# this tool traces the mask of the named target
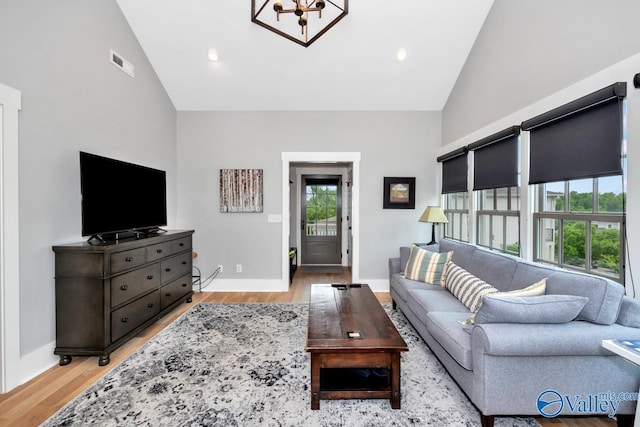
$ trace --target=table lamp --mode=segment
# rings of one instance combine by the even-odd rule
[[[435,223],[449,223],[442,209],[438,206],[428,206],[418,221],[432,223],[432,236],[431,241],[426,245],[431,245],[436,243],[435,236]]]

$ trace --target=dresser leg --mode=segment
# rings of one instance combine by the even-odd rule
[[[64,366],[70,364],[72,360],[72,357],[67,355],[61,355],[60,358],[59,364],[60,366]]]
[[[192,301],[192,297],[190,297],[186,299],[186,303],[191,303]]]
[[[99,366],[105,366],[109,364],[110,362],[110,357],[107,353],[107,355],[101,355],[98,362]]]

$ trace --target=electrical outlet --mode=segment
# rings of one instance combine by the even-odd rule
[[[242,264],[236,264],[236,273],[242,273]]]
[[[219,273],[223,273],[223,264],[222,266],[221,264],[217,266],[219,270]]]

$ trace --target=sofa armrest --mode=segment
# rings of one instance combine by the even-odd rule
[[[616,325],[599,325],[584,321],[572,321],[567,323],[557,324],[530,324],[500,323],[476,325],[472,330],[472,350],[475,356],[485,354],[497,356],[608,356],[613,355],[601,346],[602,339],[640,339],[640,329]]]
[[[389,266],[389,277],[390,279],[393,274],[399,273],[401,272],[400,263],[400,259],[401,258],[398,257],[394,258],[389,258],[388,264]]]

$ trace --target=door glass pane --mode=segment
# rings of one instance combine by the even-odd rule
[[[492,225],[491,248],[494,249],[501,250],[501,251],[505,249],[504,238],[504,216],[494,216],[492,219]]]
[[[307,236],[337,236],[337,197],[338,189],[337,185],[306,185],[306,232]]]

